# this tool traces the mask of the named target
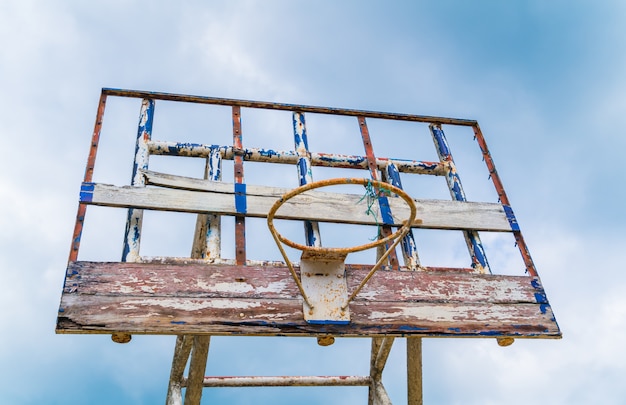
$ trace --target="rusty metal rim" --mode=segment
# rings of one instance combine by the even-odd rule
[[[401,189],[385,182],[361,178],[335,178],[309,183],[298,187],[283,195],[271,208],[267,217],[268,227],[306,304],[313,310],[314,306],[307,295],[302,284],[295,271],[294,267],[284,249],[283,243],[287,245],[302,251],[313,251],[317,253],[326,253],[330,255],[343,255],[376,247],[395,238],[394,242],[388,248],[342,306],[342,310],[346,308],[373,275],[381,266],[383,262],[411,228],[416,216],[416,208],[415,203],[408,194]],[[312,189],[339,184],[360,184],[364,186],[371,185],[377,190],[384,189],[395,193],[406,201],[410,209],[410,216],[397,231],[386,237],[370,243],[350,248],[328,248],[302,245],[289,240],[278,233],[273,223],[274,216],[279,207],[287,200],[299,194]]]
[[[268,226],[275,239],[293,248],[303,251],[309,251],[317,253],[342,254],[346,254],[370,249],[384,244],[392,240],[399,238],[408,231],[415,220],[416,212],[416,208],[414,200],[403,190],[390,184],[381,181],[362,178],[334,178],[313,182],[296,188],[285,194],[270,208],[267,218]],[[309,246],[297,243],[290,240],[281,235],[276,229],[273,223],[274,215],[281,205],[293,197],[306,191],[318,188],[340,184],[359,184],[364,186],[371,185],[376,188],[388,190],[398,195],[406,202],[410,209],[410,213],[409,217],[397,231],[385,237],[369,243],[352,247],[344,248],[336,248]]]

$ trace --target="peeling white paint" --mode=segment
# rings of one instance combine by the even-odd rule
[[[288,288],[288,284],[287,281],[275,281],[277,282],[272,282],[267,285],[267,287],[258,287],[257,290],[259,293],[263,293],[272,292],[279,293],[283,291]]]
[[[214,299],[210,299],[199,301],[193,301],[188,299],[174,298],[160,298],[162,299],[146,298],[148,299],[130,300],[125,302],[120,306],[125,309],[135,309],[139,307],[152,306],[156,306],[188,311],[192,311],[211,308],[222,309],[242,309],[257,308],[261,306],[261,304],[256,302],[236,300]]]

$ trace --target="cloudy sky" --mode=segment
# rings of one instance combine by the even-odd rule
[[[626,242],[622,205],[626,192],[614,183],[624,161],[626,116],[626,7],[619,1],[342,1],[88,1],[0,0],[0,139],[7,148],[0,162],[0,304],[0,396],[6,404],[164,404],[174,337],[136,336],[129,345],[114,345],[107,336],[53,334],[78,197],[100,89],[113,87],[476,119],[480,123],[563,332],[563,340],[520,340],[504,349],[491,340],[428,339],[424,341],[424,397],[427,404],[623,404],[626,399],[626,345],[626,277],[621,259]],[[206,374],[367,374],[368,341],[344,338],[329,348],[319,348],[312,339],[214,338]],[[203,403],[365,403],[365,388],[205,390]],[[383,379],[394,402],[406,402],[403,362],[404,342],[398,339]],[[130,175],[126,149],[115,149],[134,135],[132,128],[104,151],[98,162]],[[136,124],[139,104],[123,102],[111,107],[119,120],[109,128],[111,134],[127,120]],[[120,249],[121,234],[86,247],[96,257],[105,249]],[[194,125],[180,121],[178,133],[196,133]]]

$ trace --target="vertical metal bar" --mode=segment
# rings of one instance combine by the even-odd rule
[[[212,260],[220,257],[221,223],[221,216],[214,214],[199,214],[197,217],[194,240],[191,256],[192,258],[207,259]],[[207,157],[204,174],[204,178],[213,181],[221,181],[222,174],[221,170],[222,162],[222,157],[219,148],[213,148],[210,155]]]
[[[376,383],[373,383],[374,398],[373,399],[373,405],[393,405],[381,381]]]
[[[422,337],[408,337],[406,342],[407,346],[407,398],[408,396],[407,405],[423,405],[422,371]]]
[[[371,367],[370,376],[374,382],[380,382],[382,378],[382,375],[385,365],[394,342],[394,337],[386,337],[381,340],[380,346],[376,354],[374,361],[373,367]]]
[[[528,274],[534,277],[538,275],[529,251],[528,247],[525,242],[522,235],[518,224],[513,212],[501,181],[490,153],[487,147],[486,142],[478,124],[474,124],[473,129],[475,137],[480,147],[491,178],[503,207],[511,225],[516,242],[526,267]]]
[[[377,357],[384,338],[373,337],[371,343],[370,366],[370,376],[373,374],[376,360]],[[368,392],[368,405],[374,405],[375,393],[374,384],[375,383],[371,382]]]
[[[455,201],[466,201],[466,197],[458,174],[444,133],[440,124],[430,124],[429,127],[440,161],[445,162],[449,164],[449,170],[446,177],[451,196]],[[486,257],[485,252],[477,231],[467,230],[463,232],[472,262],[472,267],[477,271],[481,273],[491,273],[491,271]]]
[[[411,229],[402,240],[401,244],[405,265],[412,270],[418,269],[420,265],[420,261],[414,236],[413,231]],[[383,178],[385,182],[389,183],[398,188],[403,189],[400,178],[400,174],[395,164],[391,160],[387,164],[383,173]]]
[[[243,149],[242,143],[241,120],[240,106],[232,106],[233,133],[233,146],[235,151],[234,162],[235,192],[235,198],[245,198],[245,185],[244,181],[243,156],[241,152]],[[235,233],[236,255],[236,263],[239,265],[245,265],[246,259],[245,221],[245,215],[237,215],[235,218]]]
[[[210,340],[210,336],[197,335],[193,339],[193,347],[191,357],[189,372],[189,376],[187,380],[185,396],[185,405],[199,405],[201,400],[204,377],[208,355]]]
[[[155,104],[154,100],[144,99],[142,103],[139,120],[137,138],[131,184],[133,186],[145,186],[145,181],[140,170],[147,170],[149,158],[148,142],[151,138],[153,122]],[[134,262],[140,260],[139,250],[143,213],[142,209],[129,208],[128,212],[122,257],[122,261]]]
[[[207,346],[205,361],[202,371],[202,383],[204,379],[204,371],[208,357],[208,347],[210,343],[210,336],[197,336],[185,335],[177,337],[168,390],[166,405],[182,405],[182,396],[181,389],[184,371],[193,343],[195,356],[199,356],[195,349],[200,343]],[[220,256],[219,244],[220,234],[220,216],[212,214],[198,214],[191,253],[191,258],[197,259],[210,257],[214,259]],[[204,178],[214,181],[221,181],[221,154],[218,148],[213,148],[205,163]],[[196,392],[192,393],[192,402],[197,398],[198,404],[202,394],[202,384],[200,389],[194,388]],[[198,376],[194,374],[193,381],[197,381]],[[196,358],[196,368],[199,360]]]
[[[308,146],[308,142],[304,114],[299,112],[293,112],[292,116],[293,120],[295,150],[299,158],[297,165],[299,181],[299,185],[304,185],[313,182],[311,166],[311,155]],[[321,237],[318,222],[306,220],[304,223],[306,242],[308,246],[321,246]]]
[[[182,405],[182,387],[183,375],[191,350],[193,342],[193,336],[185,335],[179,335],[177,337],[171,371],[166,401],[166,405]]]
[[[93,178],[93,174],[99,141],[102,127],[103,117],[105,109],[107,96],[102,92],[100,96],[90,147],[84,177],[84,182],[91,182]],[[78,255],[86,211],[86,204],[80,203],[77,210],[76,220],[72,239],[72,243],[68,260],[68,262],[77,261]]]
[[[370,174],[373,180],[380,180],[374,152],[366,122],[365,117],[359,115],[358,120],[365,151]],[[386,197],[383,192],[377,190],[379,197],[379,202],[384,223],[385,221],[385,215],[390,213]],[[395,249],[390,252],[388,259],[389,263],[392,267],[397,269],[399,265]],[[391,227],[387,226],[382,226],[380,230],[381,234],[385,237],[389,236],[392,232]],[[383,206],[387,203],[387,207]],[[385,212],[385,208],[386,208],[387,212]]]
[[[370,366],[370,385],[368,391],[368,405],[380,404],[380,385],[382,387],[381,377],[382,379],[382,369],[384,366],[388,355],[394,340],[393,338],[381,338],[373,337],[371,343]],[[383,350],[383,346],[388,346],[385,350],[387,353],[385,357],[381,368],[381,361],[383,359],[380,355]],[[384,253],[379,250],[377,252],[377,262]],[[386,339],[392,339],[389,341]]]

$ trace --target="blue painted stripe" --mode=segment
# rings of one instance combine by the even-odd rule
[[[309,173],[308,160],[307,162],[308,158],[302,157],[298,159],[298,169],[299,181],[299,185],[304,185],[308,183],[307,178],[307,174]]]
[[[444,133],[442,129],[432,125],[432,132],[435,138],[437,145],[440,154],[447,158],[451,155]]]
[[[389,204],[388,197],[383,195],[378,197],[382,220],[384,225],[391,225],[394,223]]]
[[[237,213],[242,214],[246,214],[247,212],[246,188],[246,183],[234,183],[235,201],[235,206]]]
[[[473,255],[479,265],[483,268],[487,268],[488,265],[484,249],[482,244],[478,238],[476,232],[467,232],[473,248]]]
[[[350,324],[350,321],[327,320],[308,320],[306,321],[308,324],[323,325],[346,325]]]
[[[79,197],[79,201],[82,202],[92,202],[93,200],[93,192],[95,187],[95,183],[87,182],[83,183],[82,183],[80,192]]]
[[[405,236],[401,242],[401,246],[406,258],[412,262],[413,260],[418,261],[417,256],[417,249],[412,229]],[[387,177],[388,181],[394,186],[400,189],[403,189],[400,177],[400,173],[396,166],[393,162],[389,162],[386,168]],[[414,265],[418,265],[420,263],[413,263]]]
[[[503,208],[506,216],[510,224],[512,230],[515,231],[520,231],[520,229],[517,221],[512,209],[509,205],[504,205],[503,203]]]

